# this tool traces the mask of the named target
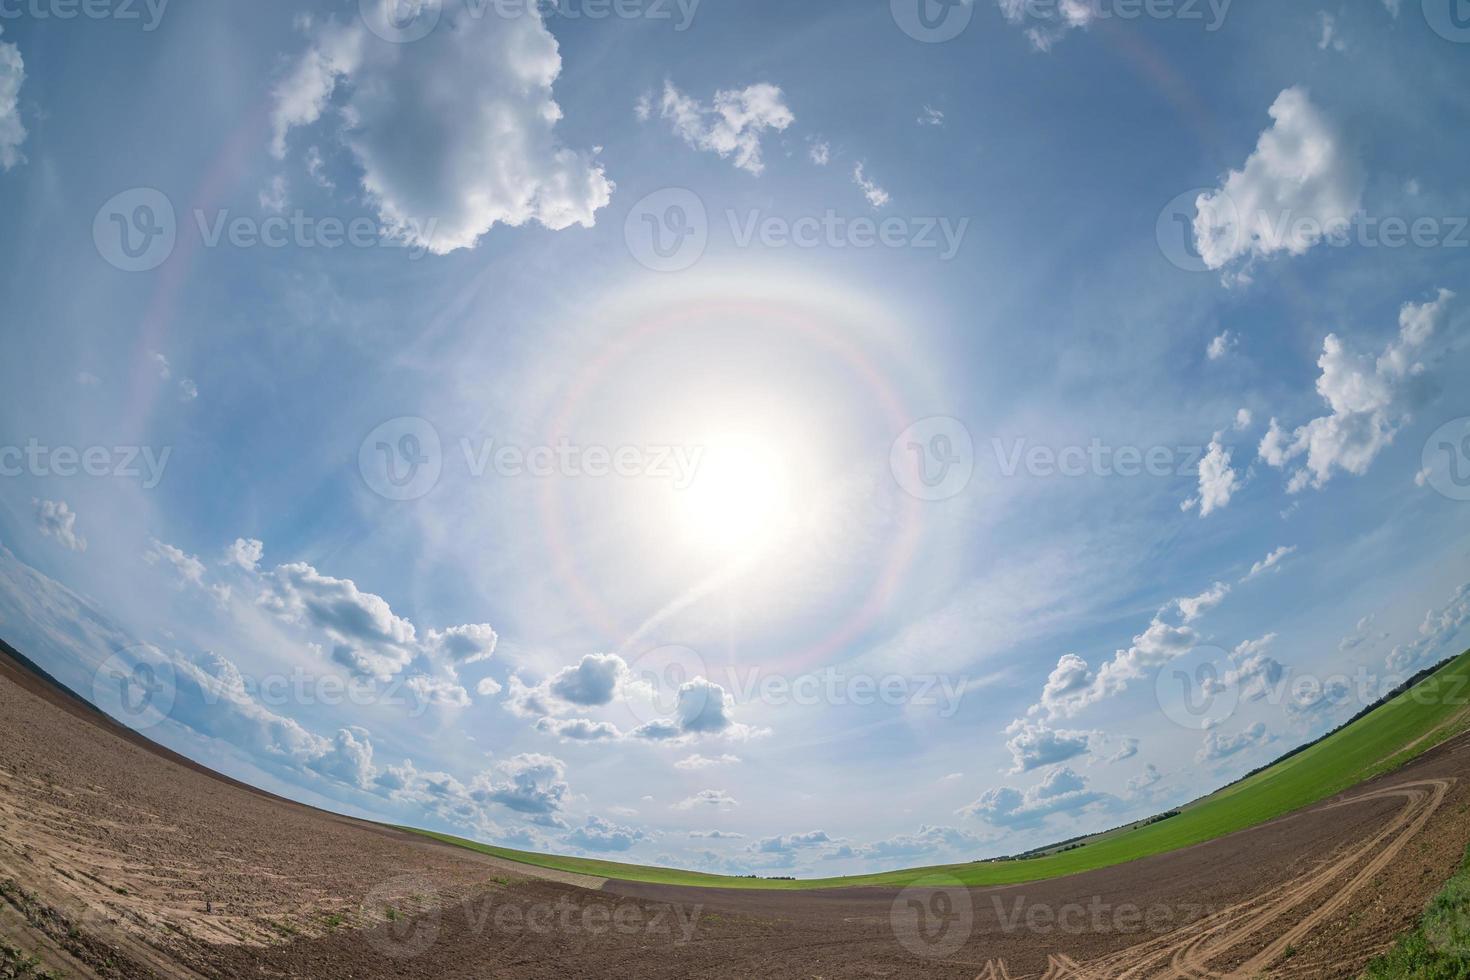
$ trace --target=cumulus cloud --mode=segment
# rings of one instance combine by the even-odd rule
[[[1408,673],[1433,660],[1459,651],[1446,646],[1470,623],[1470,581],[1459,587],[1446,604],[1427,613],[1413,641],[1396,646],[1385,659],[1389,670],[1398,673]]]
[[[831,147],[828,141],[820,139],[812,139],[809,145],[808,155],[811,162],[818,166],[825,166],[831,161]]]
[[[614,186],[592,154],[563,146],[555,130],[563,115],[551,92],[562,66],[558,46],[534,4],[521,17],[459,17],[412,44],[393,44],[375,37],[360,19],[313,26],[307,49],[273,88],[271,153],[285,158],[292,130],[317,124],[330,109],[340,116],[336,130],[361,169],[361,188],[392,236],[440,255],[473,245],[498,222],[516,227],[534,221],[554,230],[594,225],[596,212],[608,204]],[[375,0],[383,17],[393,0]]]
[[[1184,623],[1194,622],[1206,612],[1218,606],[1229,595],[1231,588],[1227,583],[1217,582],[1211,588],[1196,596],[1179,598],[1175,602]]]
[[[24,61],[16,44],[0,41],[0,169],[8,171],[26,160],[20,149],[27,137],[27,132],[20,118],[19,93],[26,76]]]
[[[264,547],[263,542],[257,539],[237,538],[225,551],[222,564],[229,566],[235,566],[247,571],[257,571],[259,563],[263,555]]]
[[[426,674],[420,674],[408,678],[405,682],[407,689],[415,695],[420,704],[444,707],[467,707],[471,702],[467,691],[457,683],[451,680]]]
[[[860,188],[869,204],[875,209],[885,207],[890,201],[890,195],[865,173],[864,164],[860,163],[856,164],[852,176],[853,182]]]
[[[764,170],[761,139],[768,130],[785,131],[795,120],[795,116],[785,104],[782,89],[766,82],[742,88],[717,91],[709,105],[682,93],[670,82],[666,82],[660,104],[660,117],[671,124],[673,131],[693,148],[717,153],[722,158],[732,158],[736,167],[758,177]]]
[[[1228,505],[1240,484],[1238,475],[1232,467],[1232,453],[1221,444],[1223,433],[1216,432],[1213,437],[1206,454],[1198,465],[1198,495],[1182,503],[1181,508],[1186,511],[1199,508],[1201,519]]]
[[[53,538],[62,548],[79,553],[87,551],[87,540],[76,531],[76,515],[64,501],[41,500],[33,498],[32,502],[35,507],[35,517],[37,528],[43,536]]]
[[[843,857],[858,857],[871,860],[890,860],[911,858],[943,851],[963,851],[977,848],[983,842],[975,835],[956,827],[929,825],[921,825],[916,832],[901,834],[849,848]]]
[[[551,695],[570,704],[584,707],[607,705],[612,701],[620,685],[629,674],[626,662],[616,654],[592,654],[584,657],[579,664],[566,668],[550,679],[546,688]]]
[[[1238,347],[1238,337],[1227,329],[1212,339],[1207,347],[1206,352],[1208,359],[1212,361],[1221,360]]]
[[[1047,774],[1041,782],[1023,792],[1007,787],[990,789],[976,801],[958,810],[961,815],[982,820],[997,827],[1012,829],[1024,829],[1038,827],[1054,814],[1076,814],[1107,799],[1106,795],[1087,788],[1087,780],[1069,768],[1061,766]]]
[[[155,539],[151,539],[149,550],[142,556],[149,565],[166,565],[172,568],[178,577],[180,585],[190,585],[204,587],[205,566],[197,557],[189,555],[181,549]]]
[[[1071,30],[1086,27],[1093,21],[1097,13],[1094,0],[1060,0],[1053,4],[1037,4],[1029,0],[998,0],[999,7],[1008,21],[1017,25],[1029,25],[1025,33],[1037,51],[1047,52]]]
[[[1074,759],[1088,751],[1095,733],[1051,729],[1044,724],[1018,719],[1005,730],[1010,737],[1005,744],[1013,759],[1012,774],[1019,774]]]
[[[670,719],[660,719],[641,726],[633,731],[633,737],[654,741],[686,740],[707,736],[721,736],[729,738],[747,738],[766,733],[734,721],[732,715],[734,700],[722,686],[703,677],[696,677],[680,686],[676,694],[674,717]]]
[[[650,839],[647,833],[639,829],[617,825],[599,816],[593,815],[587,818],[583,826],[574,829],[566,835],[566,841],[573,846],[588,851],[608,853],[627,851],[640,842]]]
[[[357,676],[387,681],[410,664],[418,648],[414,624],[394,614],[384,598],[360,590],[353,581],[323,575],[306,563],[293,563],[280,566],[267,576],[258,603],[286,621],[322,630],[332,641],[331,659]]]
[[[717,789],[708,789],[700,791],[693,796],[672,805],[673,809],[684,810],[704,809],[708,808],[726,810],[735,808],[740,804],[725,791]]]
[[[1278,569],[1283,561],[1297,551],[1297,546],[1282,546],[1274,550],[1261,560],[1254,563],[1248,573],[1241,579],[1242,583],[1250,581],[1268,572]]]
[[[1146,630],[1134,637],[1129,648],[1116,651],[1113,658],[1094,671],[1083,658],[1074,654],[1063,655],[1045,682],[1039,702],[1028,711],[1029,716],[1072,717],[1089,706],[1121,692],[1133,681],[1145,676],[1147,672],[1186,654],[1199,643],[1199,635],[1187,623],[1223,600],[1229,589],[1218,582],[1203,594],[1171,600],[1161,608]],[[1027,730],[1017,721],[1006,732],[1013,735]],[[1169,622],[1176,616],[1184,621],[1179,624]]]
[[[1266,697],[1285,677],[1285,667],[1265,652],[1277,640],[1277,634],[1271,633],[1256,640],[1246,641],[1238,645],[1229,655],[1232,665],[1225,675],[1225,684],[1236,686],[1245,700],[1255,701]]]
[[[805,833],[782,835],[763,838],[749,845],[746,849],[752,853],[771,854],[787,854],[839,843],[823,830],[815,830]]]
[[[1326,336],[1318,363],[1321,373],[1315,387],[1331,412],[1287,433],[1273,417],[1259,448],[1260,459],[1280,470],[1299,458],[1305,461],[1291,473],[1286,489],[1294,494],[1310,486],[1320,490],[1339,471],[1359,476],[1365,474],[1378,454],[1391,444],[1408,415],[1404,394],[1409,382],[1426,371],[1416,359],[1441,322],[1455,294],[1441,288],[1436,299],[1422,304],[1406,303],[1400,310],[1398,335],[1377,358],[1355,355],[1335,333]]]
[[[501,692],[503,686],[497,681],[489,676],[480,680],[476,686],[476,693],[482,697],[492,697]]]
[[[1130,794],[1136,795],[1141,794],[1161,781],[1163,777],[1161,773],[1155,765],[1149,763],[1142,773],[1129,779],[1126,785]]]
[[[588,742],[618,740],[623,735],[616,726],[607,722],[598,722],[587,719],[560,719],[549,717],[543,717],[538,719],[534,727],[539,732],[557,737],[567,742]]]
[[[1275,737],[1268,734],[1264,724],[1258,722],[1236,735],[1226,735],[1213,730],[1206,734],[1203,745],[1194,758],[1200,764],[1222,760],[1273,741]]]
[[[1219,189],[1199,196],[1194,228],[1199,252],[1209,269],[1222,269],[1240,259],[1268,259],[1281,253],[1297,256],[1307,252],[1335,228],[1344,228],[1360,208],[1365,181],[1361,166],[1351,154],[1335,124],[1313,104],[1306,90],[1296,87],[1283,90],[1268,111],[1274,123],[1261,134],[1258,145],[1241,170],[1230,172]]]
[[[556,823],[571,790],[565,779],[565,765],[559,758],[540,754],[521,754],[496,765],[478,777],[471,788],[470,797],[478,801],[492,803],[550,824]]]
[[[701,831],[689,831],[688,836],[692,839],[733,840],[741,840],[745,838],[745,835],[737,832],[728,832],[719,830]]]
[[[424,643],[425,650],[436,660],[447,665],[451,670],[488,660],[492,657],[498,638],[493,628],[486,624],[467,624],[449,628],[443,631],[429,630]]]

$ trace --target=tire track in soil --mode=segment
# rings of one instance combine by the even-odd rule
[[[1389,825],[1367,842],[1351,849],[1346,855],[1324,863],[1320,868],[1287,888],[1232,906],[1166,937],[1142,944],[1068,972],[1056,973],[1056,963],[1047,975],[1140,980],[1153,977],[1208,978],[1249,978],[1261,976],[1297,942],[1345,906],[1419,834],[1442,803],[1456,780],[1446,778],[1401,784],[1328,805],[1311,812],[1319,812],[1386,798],[1403,797],[1406,803]],[[1226,972],[1210,964],[1253,947],[1263,932],[1290,915],[1328,887],[1347,876],[1351,876],[1332,896],[1240,965]]]

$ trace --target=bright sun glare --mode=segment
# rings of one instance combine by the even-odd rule
[[[686,543],[713,558],[732,561],[752,557],[779,541],[791,528],[793,519],[787,464],[773,447],[748,440],[724,439],[707,442],[691,485],[677,493],[678,515]]]

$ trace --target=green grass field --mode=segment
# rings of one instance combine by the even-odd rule
[[[904,887],[929,875],[945,874],[971,886],[999,885],[1047,879],[1113,865],[1206,841],[1259,824],[1329,797],[1364,780],[1396,768],[1470,726],[1470,654],[1466,652],[1411,689],[1346,728],[1294,756],[1183,808],[1179,815],[1157,823],[1089,840],[1084,846],[1056,854],[1002,862],[972,862],[837,878],[785,881],[732,877],[504,849],[427,831],[416,832],[505,859],[551,869],[622,880],[692,886],[779,890],[847,887],[869,885]]]

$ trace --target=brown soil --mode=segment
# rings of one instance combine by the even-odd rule
[[[286,801],[211,773],[111,722],[0,652],[0,934],[64,975],[90,977],[906,977],[1350,977],[1417,919],[1425,903],[1455,868],[1470,836],[1470,737],[1453,738],[1404,768],[1314,807],[1204,845],[1055,881],[988,889],[963,889],[941,880],[905,892],[871,889],[768,893],[672,888],[544,872]]]

